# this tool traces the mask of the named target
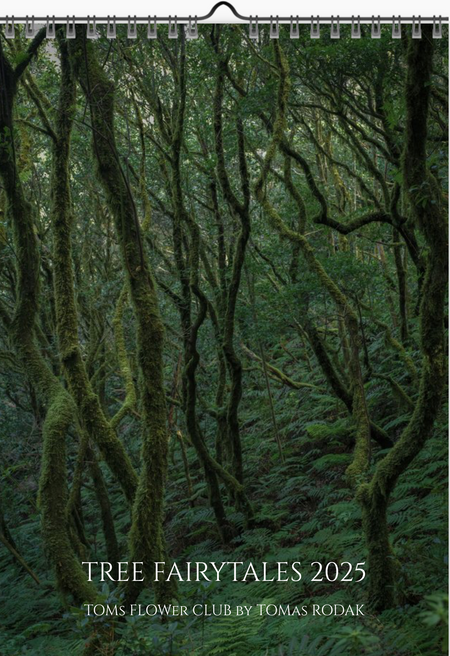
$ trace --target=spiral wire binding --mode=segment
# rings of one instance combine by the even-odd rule
[[[76,36],[76,27],[75,16],[73,16],[71,20],[68,15],[66,25],[66,38],[75,38]]]
[[[117,35],[116,25],[116,21],[114,17],[111,21],[110,17],[108,17],[107,26],[107,38],[111,39],[115,39]]]
[[[351,37],[357,39],[361,38],[361,32],[360,17],[358,16],[356,20],[352,17],[351,33]]]
[[[129,17],[128,16],[127,34],[127,38],[132,39],[136,39],[137,37],[137,22],[136,15],[133,20]]]
[[[401,20],[399,15],[397,21],[394,17],[393,19],[392,30],[392,38],[396,38],[400,39],[401,37]]]
[[[313,17],[311,17],[311,27],[310,34],[311,38],[320,38],[320,21],[319,16],[317,16],[317,20],[315,25],[314,22]]]
[[[152,39],[156,39],[157,37],[157,20],[156,16],[152,19],[148,18],[148,23],[147,38]]]
[[[198,38],[198,24],[209,20],[220,7],[227,7],[236,19],[249,25],[249,39],[259,40],[259,24],[269,23],[269,37],[277,40],[280,35],[280,24],[285,23],[290,24],[290,38],[298,39],[300,35],[299,23],[310,23],[310,37],[316,39],[320,38],[321,24],[330,24],[330,39],[339,39],[341,35],[341,25],[348,22],[351,26],[351,38],[361,39],[361,23],[371,24],[371,37],[375,39],[381,38],[381,24],[392,24],[392,39],[402,38],[402,24],[411,24],[411,38],[422,38],[422,24],[432,23],[432,35],[434,39],[442,38],[442,22],[448,24],[448,18],[437,17],[427,18],[418,17],[406,18],[397,17],[387,18],[376,17],[366,18],[354,17],[348,18],[338,17],[324,18],[310,16],[310,18],[269,16],[271,17],[247,16],[241,15],[230,2],[222,1],[213,6],[208,14],[200,17],[149,17],[142,18],[132,17],[123,18],[111,17],[103,18],[97,17],[75,18],[75,16],[63,18],[47,17],[43,18],[29,17],[22,18],[14,17],[0,17],[0,25],[4,24],[4,37],[15,38],[15,25],[23,23],[26,38],[33,38],[36,32],[35,25],[46,25],[46,35],[50,40],[56,37],[56,25],[66,24],[66,38],[76,38],[76,24],[85,24],[87,38],[96,40],[100,35],[97,26],[106,23],[106,37],[114,40],[117,36],[117,23],[125,23],[127,27],[127,38],[136,39],[138,35],[137,25],[141,23],[147,23],[147,39],[157,39],[157,23],[168,23],[168,37],[174,39],[178,38],[178,24],[184,25],[186,38],[190,40]]]
[[[372,16],[371,34],[371,38],[376,39],[380,39],[381,37],[381,26],[380,17],[379,17],[375,20],[374,16],[373,18]]]
[[[252,16],[250,16],[249,31],[249,35],[251,39],[257,40],[259,37],[258,21],[258,17],[256,17],[252,22]]]
[[[8,38],[14,38],[14,19],[13,17],[10,21],[8,16],[7,18],[6,16],[5,23],[5,37]]]
[[[172,17],[169,17],[168,32],[168,36],[170,39],[174,39],[178,38],[178,31],[177,18],[176,16],[173,20]]]
[[[333,21],[333,17],[332,16],[331,29],[330,38],[335,39],[341,38],[340,37],[340,24],[339,17],[337,17],[336,22]]]
[[[437,21],[434,17],[433,22],[433,38],[442,38],[442,20],[439,16],[439,18]]]
[[[291,15],[290,28],[290,38],[293,39],[298,39],[299,37],[299,23],[298,16],[295,21],[295,23],[293,18]]]
[[[88,16],[87,30],[86,37],[90,39],[95,39],[99,36],[98,35],[96,28],[96,21],[95,16],[91,21],[89,17]]]
[[[28,20],[28,16],[26,21],[25,28],[25,34],[26,38],[34,38],[34,32],[35,34],[34,27],[34,17],[30,20]]]
[[[198,31],[197,18],[196,16],[192,22],[192,20],[190,16],[186,32],[186,37],[189,39],[194,39],[198,38]]]
[[[279,23],[278,18],[277,16],[275,20],[271,17],[270,26],[270,38],[274,38],[278,39],[279,37]]]
[[[56,33],[55,16],[51,20],[47,15],[46,28],[46,38],[49,39],[53,39],[56,37]]]

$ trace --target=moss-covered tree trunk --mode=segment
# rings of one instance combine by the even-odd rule
[[[71,240],[73,217],[71,202],[69,165],[71,134],[75,109],[75,80],[68,62],[65,43],[60,39],[62,64],[62,85],[57,117],[53,147],[51,198],[51,213],[53,229],[53,246],[54,252],[53,271],[56,311],[56,324],[62,365],[71,392],[77,406],[80,419],[92,440],[97,443],[110,469],[123,488],[127,500],[131,503],[136,495],[137,477],[130,460],[121,442],[104,414],[98,395],[94,392],[88,376],[78,340],[78,318],[75,298]]]
[[[379,464],[370,483],[359,486],[358,495],[363,511],[363,518],[369,555],[369,593],[371,603],[376,610],[383,610],[392,606],[395,601],[395,570],[392,552],[387,535],[387,508],[389,497],[399,477],[421,450],[431,433],[440,406],[445,380],[444,333],[444,309],[447,275],[447,257],[448,239],[443,202],[435,188],[427,167],[427,157],[426,146],[433,49],[431,26],[424,26],[422,39],[409,39],[407,59],[406,102],[406,131],[403,155],[403,168],[405,188],[409,198],[415,222],[425,239],[428,249],[425,277],[422,286],[420,310],[420,328],[422,359],[419,396],[409,423],[391,451]]]
[[[35,341],[36,321],[39,309],[40,289],[39,273],[40,267],[39,251],[35,232],[32,207],[25,197],[16,162],[13,132],[13,103],[20,77],[45,36],[45,28],[34,39],[28,50],[29,55],[14,70],[3,54],[0,42],[0,135],[0,172],[8,203],[7,210],[12,221],[17,260],[17,302],[11,326],[11,337],[31,383],[37,392],[45,412],[45,417],[42,428],[43,450],[39,489],[39,504],[42,516],[42,526],[44,546],[55,569],[58,587],[63,594],[73,597],[77,603],[95,600],[95,589],[88,582],[71,544],[67,511],[67,501],[66,434],[74,419],[75,409],[71,397],[56,377],[44,359]]]
[[[114,86],[97,60],[93,43],[87,40],[84,30],[78,30],[77,37],[71,45],[71,56],[90,109],[95,160],[99,179],[104,189],[110,210],[113,215],[130,297],[136,319],[142,425],[142,466],[133,508],[130,536],[130,561],[141,561],[145,563],[144,573],[151,577],[151,562],[166,560],[163,530],[165,480],[167,472],[167,456],[168,436],[166,422],[166,409],[163,370],[164,327],[159,311],[156,286],[147,257],[133,195],[121,165],[119,153],[116,145],[114,122]],[[130,581],[127,590],[127,600],[130,604],[137,598],[141,584]],[[173,592],[160,585],[156,590],[159,599],[167,601]]]
[[[114,522],[111,504],[106,483],[101,468],[94,450],[88,446],[87,450],[86,457],[94,487],[95,494],[99,506],[105,543],[107,558],[109,562],[113,564],[113,576],[117,571],[117,564],[120,560],[120,552]]]

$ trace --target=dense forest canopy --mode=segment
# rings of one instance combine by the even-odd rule
[[[15,39],[0,38],[0,192],[1,440],[0,537],[2,544],[1,584],[8,597],[1,634],[5,656],[21,653],[184,654],[439,654],[445,649],[446,487],[446,358],[448,91],[447,40],[431,39],[431,26],[422,25],[422,39],[370,38],[366,26],[361,40],[351,39],[345,27],[341,39],[311,40],[306,30],[295,40],[282,28],[279,39],[271,39],[265,26],[255,42],[241,26],[204,25],[197,39],[187,39],[183,27],[175,40],[160,25],[157,40],[129,39],[119,26],[117,39],[87,39],[82,25],[72,40],[58,27],[56,40],[46,40],[44,28],[31,41],[17,28]],[[88,580],[82,561],[142,561],[147,574],[153,561],[366,562],[365,584],[315,583],[306,577],[300,585],[263,583],[210,585],[158,582],[150,587],[131,580],[114,588]],[[162,623],[156,618],[135,622],[85,619],[82,603],[190,600],[225,600],[293,604],[318,597],[325,603],[366,603],[366,618],[337,624],[334,618],[226,618]]]

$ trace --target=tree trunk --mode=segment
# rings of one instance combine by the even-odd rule
[[[70,46],[71,57],[90,109],[92,125],[95,157],[99,178],[104,188],[110,210],[113,215],[130,297],[136,318],[140,395],[142,407],[142,466],[133,506],[130,536],[130,561],[144,561],[144,575],[151,579],[151,562],[167,560],[163,528],[165,483],[167,470],[168,436],[166,422],[166,407],[163,377],[163,359],[164,327],[159,312],[156,286],[147,258],[133,195],[121,165],[115,139],[114,116],[114,85],[108,78],[96,58],[95,51],[81,28]],[[175,590],[163,583],[155,586],[156,595],[160,602],[168,602]],[[134,603],[143,584],[130,581],[126,590],[127,603]]]

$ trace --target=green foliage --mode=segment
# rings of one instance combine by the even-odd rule
[[[260,42],[250,43],[242,27],[201,26],[198,41],[170,40],[163,25],[157,41],[128,40],[122,25],[116,41],[102,36],[72,56],[79,69],[71,146],[67,154],[67,220],[62,231],[67,258],[55,246],[52,132],[59,123],[60,42],[53,49],[41,47],[9,99],[15,103],[10,114],[0,105],[0,317],[4,326],[0,339],[0,527],[41,583],[36,583],[4,543],[0,543],[1,655],[186,656],[436,656],[447,651],[448,599],[443,583],[447,566],[447,406],[435,412],[432,434],[399,478],[386,509],[389,538],[396,560],[396,601],[391,609],[375,613],[370,609],[369,574],[360,585],[312,581],[311,562],[367,562],[361,509],[346,477],[359,431],[354,409],[355,363],[361,368],[360,393],[371,419],[396,445],[419,403],[438,387],[419,388],[430,358],[423,356],[423,314],[420,305],[430,241],[417,216],[429,210],[443,216],[448,176],[446,114],[447,39],[434,40],[434,68],[424,155],[426,180],[408,184],[401,158],[406,143],[405,50],[400,39],[351,39],[346,27],[340,39],[291,39],[283,29],[276,46],[262,26]],[[60,590],[42,540],[42,509],[37,502],[39,479],[56,486],[44,499],[44,528],[56,505],[61,513],[50,537],[70,536],[69,556],[76,561],[108,559],[108,536],[115,535],[121,560],[130,560],[130,509],[119,483],[129,471],[128,500],[133,499],[136,480],[141,480],[132,531],[134,552],[155,546],[149,531],[158,515],[157,552],[179,561],[301,562],[305,573],[300,582],[248,581],[179,582],[178,603],[233,608],[231,616],[89,618],[67,589]],[[260,614],[258,604],[298,607],[325,604],[366,605],[363,618]],[[62,431],[50,435],[57,461],[47,451],[46,421],[63,417],[35,371],[44,362],[46,377],[70,405]],[[71,331],[83,383],[75,393],[57,334],[68,313],[70,299]],[[1,42],[0,85],[8,83],[8,71],[28,61],[22,34],[9,50]],[[372,439],[364,478],[371,479],[390,450]],[[69,295],[54,298],[58,264],[73,271]],[[111,585],[95,589],[100,603],[122,604],[124,590]],[[278,101],[287,105],[283,127],[276,104],[280,75],[289,69],[290,86]],[[221,532],[211,494],[211,470],[217,480],[216,494],[230,528]],[[220,68],[224,64],[219,131],[213,110]],[[237,447],[242,448],[243,488],[235,484]],[[144,588],[137,603],[155,603],[155,590]],[[22,345],[15,338],[15,323],[23,305]],[[83,453],[80,437],[90,427],[90,454]],[[101,423],[89,426],[90,400]],[[249,616],[236,616],[234,608],[252,605]],[[119,447],[112,475],[110,443]],[[104,430],[103,453],[95,446],[101,426]],[[279,219],[280,232],[267,219],[272,210]],[[91,454],[98,460],[98,478],[92,477]],[[33,247],[28,251],[20,240],[26,233]],[[24,207],[28,233],[20,229]],[[286,159],[290,162],[292,185],[288,185]],[[349,314],[358,339],[347,329]],[[58,542],[52,562],[60,566]],[[20,281],[32,283],[25,295]],[[242,490],[253,507],[244,507]],[[68,514],[66,496],[74,502]]]

